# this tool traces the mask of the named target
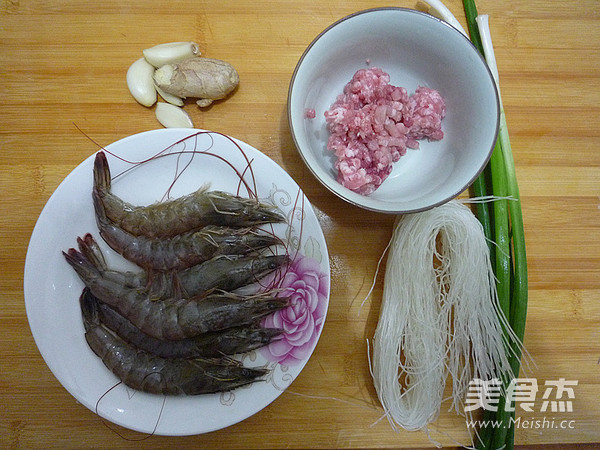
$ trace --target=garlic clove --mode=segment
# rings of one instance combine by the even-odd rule
[[[191,42],[172,42],[170,43],[160,44],[150,48],[143,50],[144,58],[152,65],[156,68],[158,68],[166,64],[169,64],[181,61],[201,54],[197,43]]]
[[[158,121],[166,128],[193,128],[193,124],[189,116],[186,111],[179,107],[169,103],[159,102],[156,106],[155,114]]]
[[[143,58],[140,58],[129,67],[126,78],[128,87],[134,98],[141,104],[148,107],[152,106],[157,100],[157,94],[153,78],[155,68]]]
[[[183,106],[185,102],[181,98],[166,92],[155,84],[155,87],[159,95],[167,102],[173,105],[178,106]]]

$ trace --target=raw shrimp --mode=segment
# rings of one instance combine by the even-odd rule
[[[79,249],[96,267],[102,277],[114,283],[148,293],[155,300],[176,296],[198,296],[213,290],[231,291],[256,282],[270,273],[288,263],[289,258],[285,255],[273,255],[217,257],[200,264],[183,270],[168,272],[121,272],[108,269],[101,250],[92,235],[88,233],[82,238],[78,238]]]
[[[240,362],[229,359],[166,359],[135,348],[128,344],[101,325],[94,303],[89,301],[89,296],[84,292],[80,298],[86,341],[95,354],[101,358],[106,367],[110,370],[125,384],[134,389],[160,395],[194,395],[228,391],[254,382],[266,374],[267,370],[260,368],[245,368]]]
[[[178,282],[180,291],[189,295],[198,295],[211,289],[218,289],[229,292],[244,286],[259,282],[268,274],[289,263],[288,255],[263,255],[256,257],[218,257],[196,266],[178,272],[174,283]],[[214,287],[206,289],[206,285]]]
[[[173,341],[162,340],[154,338],[144,333],[115,310],[97,299],[86,287],[83,293],[86,302],[90,303],[90,308],[96,308],[101,323],[114,332],[125,341],[144,351],[166,358],[182,358],[215,357],[245,353],[268,344],[282,334],[283,330],[275,328],[263,328],[258,325],[251,325],[228,328],[217,332],[202,334],[192,338]]]
[[[145,236],[137,236],[122,229],[109,220],[105,212],[104,203],[94,196],[94,205],[100,234],[106,243],[114,250],[129,260],[146,269],[161,270],[183,269],[193,266],[217,256],[228,255],[242,255],[251,253],[280,243],[279,238],[252,228],[233,228],[229,227],[207,226],[198,231],[187,232],[168,238],[153,238]]]
[[[261,318],[289,305],[289,297],[269,297],[265,295],[258,295],[247,297],[231,294],[215,294],[202,297],[177,298],[155,301],[144,292],[134,288],[125,287],[114,280],[102,276],[102,272],[82,253],[73,248],[63,253],[68,263],[73,267],[89,290],[103,302],[113,307],[143,332],[159,339],[177,340],[196,336],[202,333],[217,331],[234,326],[254,323]]]
[[[208,191],[205,187],[182,197],[146,206],[136,206],[126,202],[111,193],[111,174],[105,154],[101,151],[96,154],[93,173],[94,177],[93,198],[102,203],[107,217],[124,230],[136,235],[143,235],[153,237],[169,237],[189,231],[196,230],[208,225],[244,227],[270,223],[285,223],[285,219],[274,207],[262,204],[257,201],[218,191]]]

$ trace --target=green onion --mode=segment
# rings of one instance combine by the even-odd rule
[[[504,109],[500,97],[500,120],[499,139],[505,164],[508,194],[514,201],[510,201],[509,205],[514,256],[513,258],[514,268],[513,298],[520,301],[511,303],[511,325],[521,339],[524,333],[527,304],[528,285],[526,251],[521,203],[514,162]],[[487,62],[491,69],[496,82],[499,96],[500,92],[497,68],[486,15],[481,17],[479,28],[483,35],[484,50]]]
[[[492,238],[491,215],[488,203],[484,202],[477,202],[476,206],[477,216],[483,227],[484,234],[487,240],[493,266],[494,264],[494,257],[493,257],[495,250],[492,243]],[[475,197],[484,198],[487,194],[487,181],[489,168],[489,164],[486,168],[472,184],[471,188]]]
[[[524,336],[528,297],[527,265],[522,211],[511,146],[500,91],[497,68],[486,16],[481,16],[477,19],[478,15],[474,0],[463,0],[468,27],[472,42],[485,57],[488,65],[494,77],[500,100],[500,126],[498,140],[490,161],[493,195],[501,197],[507,195],[512,198],[507,205],[498,205],[498,201],[494,203],[494,236],[497,246],[495,257],[495,266],[499,298],[503,309],[516,336],[522,341]],[[514,447],[514,421],[510,420],[513,414],[506,411],[504,397],[498,407],[497,415],[486,414],[485,420],[499,420],[503,424],[498,428],[489,427],[480,431],[481,444],[482,448],[499,448],[503,446],[507,449]],[[518,376],[520,368],[521,348],[515,344],[509,353],[509,359],[514,375]],[[484,225],[484,230],[490,217],[478,216]]]
[[[509,323],[521,342],[524,336],[527,309],[528,291],[526,253],[523,222],[519,191],[516,176],[514,163],[505,115],[501,98],[500,99],[500,121],[499,140],[506,170],[508,193],[515,201],[509,202],[510,217],[512,228],[513,262],[513,273]],[[487,16],[480,16],[477,21],[479,32],[482,39],[484,53],[488,64],[494,76],[500,98],[500,91],[498,79],[498,73],[488,24]],[[514,375],[518,376],[520,365],[521,349],[515,345],[509,359]],[[507,442],[507,434],[499,430],[497,435],[503,439],[494,438],[492,445],[502,445]],[[514,421],[510,421],[511,429],[514,425]],[[507,430],[509,435],[515,432]]]

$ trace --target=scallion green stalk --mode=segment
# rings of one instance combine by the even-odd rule
[[[478,202],[476,205],[476,214],[483,227],[484,234],[488,242],[488,247],[490,251],[490,257],[492,258],[492,262],[494,265],[494,259],[495,249],[492,242],[493,241],[491,221],[491,216],[489,204],[485,202]],[[488,191],[487,173],[489,168],[489,163],[488,166],[476,179],[471,186],[474,196],[482,198],[486,196]]]
[[[498,291],[503,310],[515,334],[521,342],[524,336],[528,297],[527,269],[524,230],[520,198],[511,146],[499,88],[498,72],[486,16],[482,16],[477,20],[478,15],[474,0],[463,0],[468,27],[472,42],[485,57],[495,81],[500,101],[500,126],[498,140],[490,162],[492,175],[493,195],[499,196],[509,195],[512,199],[507,206],[494,206],[494,238],[504,240],[506,223],[510,224],[508,247],[504,242],[495,242],[498,246],[495,259]],[[505,406],[506,399],[502,398],[495,418],[486,413],[486,419],[498,420],[503,424],[498,428],[487,428],[480,431],[481,444],[483,448],[501,448],[509,449],[514,447],[514,421],[510,420],[512,413],[507,412]],[[509,353],[509,360],[513,373],[518,376],[520,368],[521,349],[516,343]],[[505,267],[505,256],[510,259]],[[507,305],[505,296],[508,292],[509,297]],[[508,249],[508,253],[498,255]]]
[[[514,273],[513,297],[521,301],[512,305],[510,318],[519,320],[511,320],[511,325],[518,326],[520,331],[514,330],[521,339],[524,333],[528,293],[528,285],[525,238],[520,195],[506,119],[500,92],[498,72],[491,39],[487,16],[480,16],[478,28],[480,33],[483,37],[482,41],[484,53],[495,80],[500,100],[500,120],[499,139],[505,164],[508,191],[507,193],[514,201],[509,202],[512,230]]]
[[[519,340],[523,340],[525,327],[528,297],[528,289],[526,255],[523,220],[518,186],[504,109],[500,93],[498,70],[494,54],[487,16],[478,16],[477,21],[478,29],[482,42],[484,55],[496,82],[500,103],[500,121],[499,140],[506,170],[508,193],[514,200],[510,202],[510,217],[512,228],[513,269],[512,292],[512,298],[510,306],[509,322]],[[510,421],[510,428],[497,430],[497,435],[492,441],[492,446],[508,444],[507,437],[515,430],[509,431],[514,425],[514,421]],[[514,374],[518,377],[520,366],[521,348],[515,345],[509,359]]]

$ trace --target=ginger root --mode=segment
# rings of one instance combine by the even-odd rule
[[[224,61],[202,57],[193,57],[178,63],[164,65],[155,71],[154,80],[157,86],[167,93],[182,98],[198,98],[197,104],[201,107],[209,106],[215,100],[224,98],[234,90],[239,83],[239,75],[232,65]]]

